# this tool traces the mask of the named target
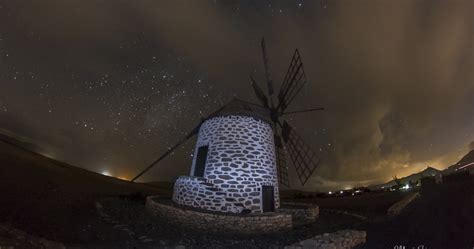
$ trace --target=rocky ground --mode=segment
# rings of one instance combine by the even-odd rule
[[[142,201],[124,197],[116,198],[109,198],[96,202],[97,219],[103,226],[90,227],[90,232],[96,233],[96,238],[91,242],[79,241],[54,242],[44,238],[31,235],[12,227],[0,229],[0,247],[5,248],[59,248],[190,248],[280,248],[297,243],[301,240],[311,238],[318,234],[323,234],[329,232],[335,232],[342,229],[356,227],[360,224],[359,219],[338,215],[331,212],[322,212],[318,222],[280,233],[256,235],[239,235],[223,232],[221,233],[211,233],[204,231],[194,231],[174,225],[165,220],[149,215],[145,210]],[[69,233],[64,230],[57,233]]]
[[[149,215],[144,209],[144,196],[139,194],[103,197],[96,200],[91,218],[79,225],[85,229],[72,239],[72,233],[76,233],[76,229],[71,230],[66,227],[56,230],[49,230],[31,235],[12,226],[0,226],[0,247],[5,248],[65,248],[127,248],[280,248],[311,243],[315,240],[327,246],[334,242],[341,241],[346,244],[351,244],[344,238],[331,239],[329,243],[323,242],[325,234],[332,233],[345,229],[367,231],[366,243],[360,245],[356,248],[393,248],[396,244],[410,248],[423,245],[429,248],[469,248],[474,241],[471,235],[474,230],[472,215],[474,198],[472,185],[467,184],[451,189],[439,190],[441,195],[424,193],[397,216],[386,215],[383,219],[381,214],[363,216],[353,210],[345,211],[334,209],[321,208],[320,216],[315,223],[295,228],[290,231],[272,234],[252,235],[238,235],[226,233],[209,233],[205,231],[194,231],[174,225],[165,220]],[[53,238],[64,238],[59,242],[55,242]],[[71,224],[73,228],[79,224]],[[443,198],[448,201],[441,202]]]
[[[6,249],[23,248],[27,249],[32,248],[37,248],[60,249],[65,249],[66,247],[61,243],[52,241],[25,233],[25,232],[15,228],[8,224],[0,224],[0,248]]]
[[[333,233],[327,233],[321,234],[309,239],[304,240],[289,246],[284,247],[284,249],[302,249],[309,248],[332,249],[338,249],[353,248],[359,245],[363,245],[366,241],[366,235],[367,235],[365,231],[349,230],[340,230]]]
[[[114,226],[116,230],[126,233],[129,238],[124,242],[132,245],[133,242],[138,246],[143,248],[160,246],[167,247],[185,246],[187,248],[280,248],[297,242],[303,239],[314,237],[316,235],[359,226],[361,221],[353,217],[322,211],[317,223],[299,227],[292,230],[279,233],[256,235],[238,235],[225,232],[219,233],[212,233],[204,231],[195,231],[176,226],[163,219],[151,216],[144,210],[144,200],[139,200],[131,198],[108,198],[100,201],[102,217],[106,222]]]

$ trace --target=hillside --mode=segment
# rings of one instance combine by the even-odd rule
[[[0,191],[2,195],[0,202],[0,223],[9,223],[14,227],[35,235],[52,240],[73,243],[101,241],[105,239],[97,229],[107,229],[98,220],[94,204],[97,199],[107,196],[127,195],[134,193],[153,194],[162,193],[157,188],[129,182],[105,176],[63,163],[45,157],[4,141],[0,141]]]
[[[449,167],[442,171],[436,169],[428,166],[425,170],[413,174],[406,177],[400,178],[399,180],[402,184],[406,184],[411,181],[413,182],[417,181],[422,178],[428,176],[432,176],[440,174],[444,175],[453,173],[458,170],[467,170],[474,171],[474,150],[472,150],[463,157],[455,164]],[[392,180],[386,183],[374,186],[368,187],[371,189],[379,189],[382,187],[386,188],[395,185],[395,181]]]
[[[458,170],[462,170],[464,169],[472,171],[474,171],[474,150],[472,150],[462,158],[461,157],[460,161],[453,165],[449,167],[445,170],[445,173],[449,174],[454,172]]]
[[[403,184],[408,184],[411,180],[411,182],[415,182],[422,178],[429,176],[433,176],[437,175],[441,173],[441,171],[431,167],[427,167],[426,169],[417,173],[412,174],[408,176],[401,178],[397,179]],[[369,187],[372,189],[379,189],[382,187],[386,188],[389,187],[393,186],[396,184],[395,180],[392,180],[388,182],[387,183],[375,186]]]

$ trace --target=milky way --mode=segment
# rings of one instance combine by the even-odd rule
[[[309,84],[290,109],[294,110],[324,106],[325,112],[292,115],[289,119],[315,150],[320,152],[323,163],[308,184],[309,189],[335,188],[378,182],[420,170],[429,165],[440,168],[449,166],[465,153],[474,139],[474,6],[472,1],[207,1],[61,1],[57,0],[35,1],[0,0],[0,126],[1,132],[37,146],[40,153],[98,172],[108,171],[114,176],[130,178],[191,130],[201,119],[234,97],[257,102],[247,78],[252,73],[263,88],[264,78],[259,43],[262,36],[266,38],[274,81],[279,86],[295,48],[300,48]],[[180,174],[186,174],[190,166],[194,140],[190,141],[144,177],[144,181],[169,181]]]

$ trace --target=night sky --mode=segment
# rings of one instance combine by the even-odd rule
[[[300,48],[309,84],[287,111],[324,106],[326,111],[291,115],[291,122],[314,149],[321,152],[322,163],[305,187],[312,190],[330,189],[375,183],[416,172],[430,166],[442,169],[454,163],[474,145],[474,11],[474,1],[332,1],[205,0],[201,1],[47,0],[0,0],[0,132],[35,145],[36,150],[47,156],[98,172],[107,172],[117,177],[131,178],[194,127],[200,119],[235,97],[257,102],[248,79],[251,72],[264,88],[263,66],[259,40],[265,35],[274,80],[278,90],[295,48]],[[190,141],[143,177],[141,181],[170,181],[179,175],[188,174],[195,139]]]

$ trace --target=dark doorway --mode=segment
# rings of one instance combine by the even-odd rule
[[[194,176],[200,177],[204,177],[205,167],[207,158],[208,150],[208,146],[202,146],[198,148],[198,151],[195,166],[194,172]]]
[[[271,212],[275,211],[274,189],[274,187],[272,186],[262,186],[262,211],[265,212]]]

